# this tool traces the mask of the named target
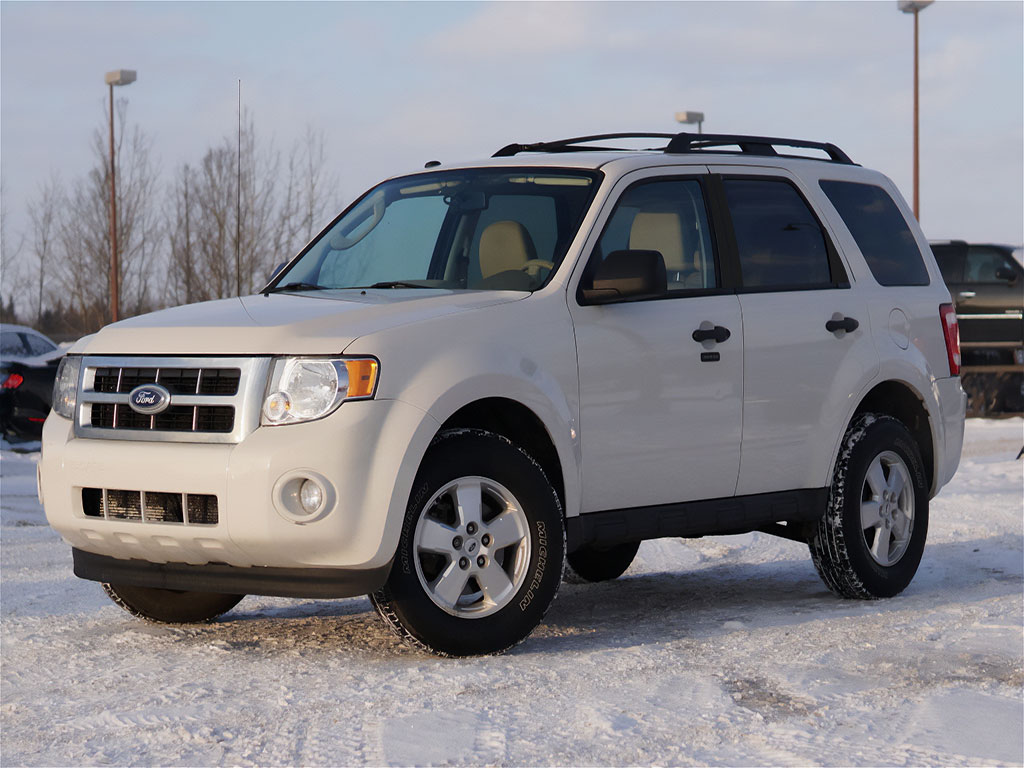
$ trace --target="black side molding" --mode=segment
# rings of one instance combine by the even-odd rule
[[[587,513],[567,520],[567,542],[570,553],[586,545],[608,546],[613,544],[668,537],[693,537],[736,534],[759,530],[791,538],[784,530],[774,529],[773,524],[786,522],[789,528],[801,529],[801,524],[817,521],[825,511],[828,498],[828,488],[815,488],[616,510]]]
[[[115,584],[154,588],[244,595],[249,594],[286,597],[328,599],[359,596],[371,593],[383,586],[390,572],[391,564],[376,569],[302,568],[242,567],[220,564],[193,565],[180,563],[152,563],[138,559],[124,560],[96,554],[73,548],[74,572],[79,578]]]

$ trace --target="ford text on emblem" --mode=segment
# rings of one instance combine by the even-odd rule
[[[150,415],[159,414],[169,407],[171,399],[171,394],[166,388],[158,384],[147,384],[136,387],[130,392],[128,400],[131,409],[141,414]]]

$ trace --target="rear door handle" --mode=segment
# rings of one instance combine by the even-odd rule
[[[835,316],[825,323],[826,330],[830,332],[836,332],[841,330],[850,333],[859,328],[859,323],[856,319],[849,317]]]
[[[712,341],[720,344],[730,338],[731,332],[727,328],[716,325],[712,328],[705,329],[699,328],[692,333],[693,340],[697,342]]]

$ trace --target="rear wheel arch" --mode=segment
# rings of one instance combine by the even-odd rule
[[[890,416],[901,422],[914,438],[920,452],[926,475],[926,482],[929,488],[934,489],[936,475],[935,428],[923,398],[911,385],[899,380],[888,380],[877,384],[865,394],[848,420],[847,429],[861,414],[872,413]]]

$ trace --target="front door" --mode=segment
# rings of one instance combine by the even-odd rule
[[[657,251],[664,258],[669,288],[662,298],[583,307],[575,296],[568,297],[576,334],[580,387],[580,435],[582,455],[582,509],[583,513],[734,495],[740,459],[743,365],[743,328],[738,297],[723,289],[715,238],[709,223],[707,174],[650,177],[622,182],[625,189],[605,223],[581,282],[583,287],[596,264],[613,251],[632,250]],[[717,328],[727,329],[728,339],[694,341],[693,332]]]

